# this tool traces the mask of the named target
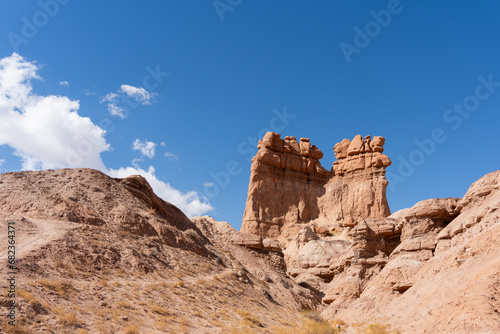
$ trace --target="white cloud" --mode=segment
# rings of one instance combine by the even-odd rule
[[[123,119],[124,118],[126,117],[126,113],[125,109],[119,106],[118,107],[117,101],[119,97],[119,95],[115,93],[111,92],[106,95],[100,99],[100,103],[107,103],[108,112],[113,116],[117,116]]]
[[[124,93],[131,98],[140,103],[143,105],[151,105],[151,102],[153,98],[158,94],[149,92],[143,88],[138,88],[133,86],[122,84],[118,92],[123,93]]]
[[[164,155],[166,157],[170,160],[175,161],[179,161],[179,156],[176,154],[169,152],[165,152]]]
[[[152,165],[147,171],[138,167],[139,160],[133,160],[134,167],[128,167],[115,170],[106,168],[99,154],[110,149],[110,145],[105,141],[105,131],[96,125],[87,117],[83,117],[78,114],[79,102],[71,100],[66,97],[53,95],[43,96],[36,95],[32,90],[31,80],[35,79],[42,80],[37,74],[38,68],[34,62],[28,62],[22,57],[15,53],[10,56],[0,60],[0,145],[7,145],[13,148],[16,156],[21,157],[22,170],[53,169],[69,167],[84,167],[98,169],[114,177],[124,177],[134,174],[138,174],[145,177],[159,197],[177,206],[188,216],[201,215],[214,209],[206,199],[202,201],[196,192],[192,191],[184,193],[174,188],[170,184],[156,179]],[[145,156],[153,157],[155,143],[137,141],[145,145]],[[118,97],[106,96],[111,101]],[[0,159],[0,165],[4,164],[4,159]]]
[[[143,105],[151,105],[151,101],[158,94],[149,92],[143,88],[139,88],[132,86],[123,84],[118,90],[117,93],[125,94],[137,102]],[[114,92],[110,92],[99,100],[101,104],[107,103],[108,111],[112,116],[117,116],[123,119],[126,117],[126,109],[120,106],[119,105],[119,101],[120,95]],[[130,101],[128,103],[131,107]]]
[[[137,139],[133,142],[132,149],[140,152],[142,156],[146,156],[151,159],[155,156],[155,151],[156,143],[152,142],[148,142],[147,140],[143,142],[138,139]]]
[[[143,169],[130,167],[125,168],[121,168],[117,170],[110,169],[108,173],[111,177],[122,178],[132,175],[141,175],[147,180],[157,195],[166,201],[176,206],[184,212],[189,217],[191,217],[205,214],[213,210],[213,208],[207,200],[202,200],[196,192],[192,191],[186,192],[184,193],[174,188],[168,183],[158,180],[155,175],[155,170],[151,165],[147,171]]]
[[[69,82],[67,81],[61,81],[58,83],[62,86],[64,86],[68,87],[69,86]]]
[[[113,116],[117,116],[123,119],[124,118],[126,117],[126,112],[124,108],[120,107],[113,103],[109,103],[108,106],[108,112]]]
[[[209,188],[207,187],[211,187],[215,184],[212,182],[205,182],[204,181],[203,186]]]
[[[165,142],[161,142],[160,144],[163,148],[164,146],[165,148],[166,144]]]
[[[112,93],[109,93],[100,99],[101,104],[102,103],[111,102],[116,102],[117,98],[118,100],[119,95],[115,93],[111,92]]]
[[[7,145],[15,149],[15,155],[21,157],[23,170],[44,169],[70,167],[88,167],[106,170],[99,153],[110,150],[104,137],[105,131],[97,126],[87,117],[83,117],[78,114],[79,102],[71,100],[66,97],[53,95],[43,96],[36,95],[32,89],[31,80],[36,79],[42,80],[37,74],[38,68],[34,62],[28,62],[16,52],[10,56],[0,60],[0,121],[0,145]]]
[[[132,160],[132,166],[136,168],[140,168],[139,166],[139,162],[143,162],[144,160],[145,159],[136,158]]]

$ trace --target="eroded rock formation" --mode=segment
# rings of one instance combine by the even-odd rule
[[[357,134],[352,141],[345,139],[333,147],[337,160],[330,171],[322,167],[320,161],[324,154],[306,138],[301,138],[299,142],[293,137],[280,138],[280,134],[268,132],[258,144],[259,151],[252,161],[251,174],[247,202],[243,219],[242,232],[268,237],[284,239],[294,236],[304,226],[300,225],[313,221],[327,231],[336,226],[354,226],[364,218],[387,217],[390,213],[385,193],[388,182],[385,178],[385,168],[391,164],[390,159],[382,153],[385,139],[381,137],[363,137]]]

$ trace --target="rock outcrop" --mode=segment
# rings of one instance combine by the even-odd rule
[[[350,257],[350,262],[343,261],[332,262],[330,268],[337,266],[343,268],[342,272],[335,274],[327,287],[323,302],[329,304],[323,315],[327,317],[355,318],[359,321],[374,321],[389,322],[402,332],[441,333],[463,332],[472,333],[496,333],[500,327],[498,319],[500,291],[497,287],[500,281],[500,252],[498,247],[500,238],[500,170],[485,176],[473,184],[462,199],[452,198],[425,200],[408,209],[401,210],[384,219],[368,219],[358,224],[349,234],[353,237],[354,245],[342,256],[347,259],[352,252],[359,254]]]
[[[247,201],[242,226],[242,232],[268,237],[285,239],[292,237],[307,223],[312,221],[327,231],[338,226],[354,226],[363,219],[368,218],[387,217],[390,213],[385,193],[388,182],[385,178],[385,168],[391,164],[390,159],[382,153],[385,139],[381,137],[363,137],[357,134],[352,141],[345,139],[333,147],[337,160],[330,171],[322,167],[319,161],[323,156],[322,152],[306,138],[301,138],[299,142],[293,137],[280,138],[280,134],[268,132],[258,144],[259,151],[252,161],[251,174]]]

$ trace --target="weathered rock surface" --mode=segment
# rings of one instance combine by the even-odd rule
[[[459,212],[456,209],[457,205],[460,200],[459,198],[447,198],[443,199],[430,199],[421,201],[410,208],[401,210],[396,212],[390,216],[394,218],[402,218],[408,220],[412,218],[431,218],[435,223],[447,224],[457,216]]]
[[[334,162],[332,170],[328,171],[322,167],[319,161],[324,154],[306,138],[301,138],[299,143],[294,136],[281,139],[279,134],[268,132],[258,144],[259,151],[252,161],[251,174],[247,202],[243,219],[242,232],[268,237],[284,239],[293,238],[304,224],[312,221],[328,230],[336,226],[354,226],[364,218],[387,217],[390,213],[385,193],[388,182],[385,178],[385,168],[392,163],[383,153],[384,137],[364,138],[358,135],[352,141],[345,139],[334,147],[335,155],[338,161]]]
[[[462,199],[432,199],[417,203],[414,207],[396,212],[388,218],[376,220],[367,220],[357,225],[350,233],[356,241],[351,250],[359,256],[353,256],[349,266],[343,265],[344,271],[334,276],[323,299],[330,306],[322,313],[327,317],[335,317],[362,321],[389,323],[404,333],[497,333],[500,329],[500,291],[498,287],[500,283],[500,170],[485,176],[473,184]],[[384,247],[388,236],[395,242],[389,247]],[[377,243],[377,236],[382,237]]]
[[[144,178],[137,175],[121,179],[113,179],[99,171],[91,169],[63,169],[52,171],[17,172],[1,174],[0,185],[0,207],[3,212],[7,212],[11,215],[23,216],[29,214],[31,218],[80,223],[95,226],[106,226],[127,231],[136,235],[159,238],[162,242],[170,246],[187,249],[206,254],[206,250],[203,245],[208,242],[193,223],[175,206],[162,200],[157,196]],[[190,229],[200,238],[196,242],[185,236],[183,232]],[[149,214],[133,209],[146,206]],[[39,192],[43,190],[43,197]]]
[[[158,198],[144,178],[137,175],[117,180],[92,169],[64,169],[30,172],[0,173],[0,239],[8,240],[7,222],[15,223],[16,259],[16,328],[8,325],[5,316],[0,321],[0,333],[73,333],[81,331],[92,333],[136,333],[138,323],[142,333],[218,333],[251,331],[252,327],[265,328],[279,327],[285,332],[304,323],[300,308],[316,308],[320,302],[317,294],[301,286],[286,275],[284,257],[278,241],[240,233],[225,222],[217,222],[207,216],[189,219],[176,207]],[[0,259],[2,273],[7,267],[7,243],[3,243]],[[3,293],[0,298],[1,307],[11,304]],[[5,280],[0,285],[3,291],[7,286]]]

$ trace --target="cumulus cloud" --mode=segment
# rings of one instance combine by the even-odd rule
[[[58,83],[62,86],[64,86],[68,87],[69,86],[69,82],[67,81],[61,81]]]
[[[115,93],[111,92],[106,95],[100,99],[100,103],[103,104],[103,103],[107,103],[107,108],[109,113],[113,116],[117,116],[123,119],[127,115],[124,113],[126,113],[125,109],[119,106],[118,105],[118,101],[119,95]]]
[[[138,167],[138,161],[134,160],[133,167],[121,168],[117,170],[107,169],[102,160],[100,154],[109,150],[110,146],[104,137],[106,132],[96,125],[87,117],[83,117],[78,114],[79,102],[71,100],[66,97],[53,95],[39,96],[33,92],[31,80],[42,80],[37,74],[38,66],[33,62],[29,62],[19,55],[15,53],[10,56],[0,60],[0,145],[8,145],[14,149],[14,154],[20,158],[23,170],[52,169],[71,167],[85,167],[98,169],[114,177],[124,177],[134,174],[138,174],[145,177],[158,195],[163,199],[177,206],[189,216],[202,215],[214,209],[207,200],[201,200],[196,192],[192,191],[184,193],[174,188],[168,183],[161,181],[156,177],[152,165],[147,171]],[[145,156],[154,157],[154,143],[137,141],[144,146]],[[110,101],[117,98],[111,95],[104,98]],[[4,163],[4,159],[0,159],[0,166]]]
[[[118,104],[122,102],[126,104],[130,107],[134,109],[137,105],[131,102],[130,99],[134,100],[139,103],[143,105],[151,105],[152,100],[158,94],[147,91],[143,88],[138,88],[133,86],[122,84],[119,89],[115,92],[111,92],[101,98],[100,101],[101,104],[107,104],[107,108],[110,115],[119,117],[123,119],[126,117],[126,109]]]
[[[146,156],[151,159],[155,156],[155,151],[156,143],[152,142],[144,141],[144,142],[138,139],[137,139],[133,142],[132,149],[140,152],[142,156]]]
[[[118,94],[112,92],[110,93],[109,93],[103,97],[102,97],[100,101],[101,103],[112,102],[116,102],[119,96]]]
[[[138,88],[133,86],[122,84],[118,92],[123,93],[124,93],[129,97],[133,99],[137,102],[143,105],[151,105],[151,102],[153,98],[158,94],[149,92],[143,88]]]
[[[132,175],[141,175],[147,180],[157,195],[166,201],[172,203],[184,212],[189,217],[191,217],[205,214],[213,210],[213,208],[209,202],[205,199],[202,200],[196,192],[192,191],[186,192],[184,193],[174,188],[168,183],[158,180],[155,175],[155,169],[151,165],[147,171],[137,167],[133,167],[121,168],[117,170],[110,169],[108,173],[111,177],[122,178]]]
[[[37,74],[38,67],[36,63],[27,61],[16,53],[0,60],[0,125],[0,145],[7,145],[13,148],[16,155],[21,158],[23,170],[45,169],[69,167],[88,167],[105,170],[100,153],[110,149],[104,137],[105,131],[97,126],[87,117],[83,117],[78,114],[79,102],[71,100],[66,97],[53,95],[39,96],[33,92],[31,81],[35,79],[42,80]]]
[[[108,106],[108,112],[113,116],[117,116],[123,119],[124,118],[126,117],[126,113],[125,109],[113,103],[109,103]]]

